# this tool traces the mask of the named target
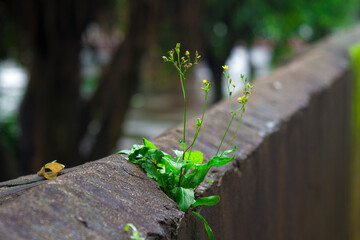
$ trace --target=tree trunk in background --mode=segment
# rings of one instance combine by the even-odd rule
[[[3,152],[3,148],[0,144],[0,161],[2,164],[1,168],[0,169],[0,181],[2,181],[7,180],[10,176],[11,178],[11,175],[7,173],[7,159],[5,159],[5,154]]]
[[[201,9],[202,5],[202,0],[183,0],[176,3],[173,7],[175,8],[173,16],[174,28],[175,32],[174,33],[174,38],[176,38],[176,42],[181,43],[184,48],[183,51],[188,50],[195,55],[195,50],[202,52],[201,35],[201,21],[202,13]]]
[[[147,48],[146,38],[148,27],[157,19],[155,15],[160,1],[130,1],[130,11],[129,26],[125,40],[119,47],[109,64],[104,70],[99,87],[90,101],[86,103],[81,99],[79,92],[81,81],[79,56],[81,49],[81,36],[86,27],[94,18],[107,1],[73,1],[69,0],[57,1],[33,1],[25,3],[27,11],[26,19],[29,26],[30,42],[33,52],[29,83],[21,105],[20,113],[21,137],[21,151],[24,169],[25,173],[38,171],[42,165],[55,159],[69,167],[102,157],[112,151],[121,133],[121,127],[131,96],[135,91],[138,84],[138,74],[141,58]],[[98,124],[100,129],[97,135],[92,137],[90,148],[80,153],[80,149],[84,150],[84,142],[89,141],[88,125],[94,122]]]
[[[26,172],[35,172],[45,163],[56,159],[62,162],[77,162],[76,154],[77,150],[76,137],[76,131],[79,127],[79,112],[81,105],[79,93],[80,81],[80,68],[79,55],[81,48],[81,35],[87,24],[86,19],[82,19],[86,8],[72,1],[30,1],[27,5],[27,20],[29,25],[30,43],[33,49],[29,80],[27,88],[20,110],[21,142],[21,152]],[[68,159],[73,155],[75,159]]]
[[[92,160],[100,158],[113,151],[121,133],[122,122],[124,122],[126,113],[129,107],[130,99],[137,89],[139,82],[139,74],[141,61],[143,56],[150,46],[149,39],[149,30],[153,28],[157,21],[160,7],[160,1],[152,1],[140,0],[138,1],[130,1],[130,22],[125,40],[115,53],[112,60],[103,73],[99,88],[89,103],[85,110],[85,119],[85,123],[92,119],[98,123],[101,127],[98,134],[96,135],[94,144],[86,158]]]

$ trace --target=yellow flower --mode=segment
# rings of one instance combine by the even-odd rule
[[[228,68],[228,66],[226,65],[221,67],[225,70],[229,69]]]
[[[238,98],[238,99],[236,100],[241,101],[244,99],[245,95],[243,95],[243,96]]]
[[[207,94],[209,91],[211,83],[207,82],[207,80],[203,80],[203,82],[205,85],[205,87],[200,88],[205,91]]]

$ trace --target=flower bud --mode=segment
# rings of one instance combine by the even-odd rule
[[[238,98],[237,100],[240,102],[243,101],[244,97],[245,99],[245,95],[243,95],[243,96]]]

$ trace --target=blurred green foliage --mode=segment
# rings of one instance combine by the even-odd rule
[[[310,42],[320,38],[344,26],[354,23],[359,12],[359,1],[353,0],[345,0],[340,2],[337,0],[321,1],[301,0],[286,1],[282,0],[248,0],[244,1],[228,0],[224,1],[210,0],[204,0],[204,24],[203,26],[204,36],[209,36],[211,46],[219,57],[225,53],[226,45],[231,44],[235,41],[241,39],[251,44],[255,38],[263,38],[271,40],[276,44],[277,50],[283,51],[287,46],[287,40],[293,37],[298,37]],[[217,34],[215,26],[221,22],[226,29],[226,34]]]
[[[19,129],[18,120],[16,116],[15,115],[11,115],[0,122],[0,147],[5,150],[6,154],[11,158],[15,158],[15,159],[19,157],[19,148],[18,150],[20,133]]]

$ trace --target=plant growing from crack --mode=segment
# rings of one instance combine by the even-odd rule
[[[209,206],[215,205],[221,200],[218,195],[195,198],[195,191],[204,180],[208,172],[212,167],[224,165],[234,160],[235,156],[228,156],[236,151],[235,144],[232,149],[229,149],[237,134],[249,96],[253,87],[248,83],[247,79],[241,74],[241,79],[244,85],[243,96],[237,99],[238,106],[234,111],[232,104],[232,96],[235,85],[227,71],[228,66],[223,66],[223,74],[226,80],[227,86],[229,105],[229,111],[231,118],[218,147],[216,154],[204,164],[203,153],[199,151],[193,151],[193,147],[202,128],[205,114],[207,99],[211,84],[204,80],[204,87],[200,88],[204,91],[205,101],[203,111],[201,117],[196,120],[196,130],[192,141],[188,144],[186,141],[186,117],[187,109],[186,86],[186,77],[191,67],[196,64],[200,56],[196,50],[194,61],[192,63],[189,51],[185,51],[185,56],[180,56],[180,44],[178,43],[175,48],[169,51],[169,56],[163,56],[163,60],[170,63],[176,68],[178,72],[184,100],[184,114],[183,137],[179,140],[182,150],[174,150],[175,157],[160,150],[151,142],[143,138],[144,145],[135,145],[129,150],[123,150],[117,153],[128,155],[127,160],[140,166],[146,171],[148,177],[155,179],[163,191],[178,204],[181,211],[187,212],[190,208],[192,213],[199,217],[203,222],[208,235],[209,239],[213,239],[213,234],[209,225],[201,214],[193,210],[198,206],[204,205]],[[238,115],[240,115],[235,133],[228,144],[222,150],[221,148],[229,129]]]
[[[140,237],[140,233],[135,226],[131,223],[127,223],[125,226],[124,230],[127,232],[129,230],[129,226],[132,230],[132,236],[131,234],[130,239],[137,240],[145,240],[145,238]]]

